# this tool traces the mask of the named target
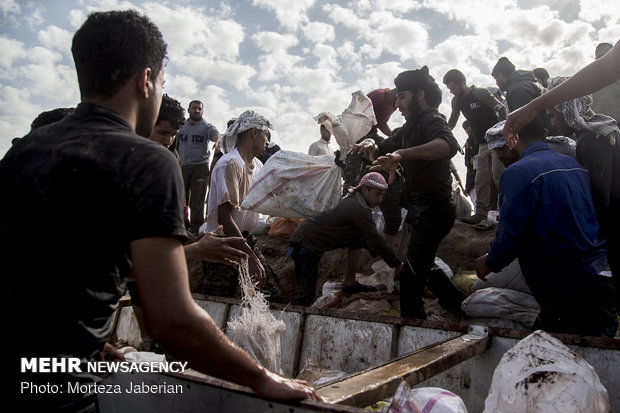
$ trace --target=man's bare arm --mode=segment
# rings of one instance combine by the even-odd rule
[[[216,325],[210,316],[193,301],[189,288],[187,270],[183,248],[179,240],[171,237],[153,237],[132,241],[131,246],[131,253],[134,264],[134,271],[147,328],[151,336],[160,343],[177,358],[188,361],[190,366],[196,370],[250,387],[263,396],[283,399],[300,398],[318,399],[316,393],[308,386],[302,382],[284,378],[263,368],[244,351],[230,341]]]
[[[218,223],[223,226],[224,234],[228,237],[232,236],[235,237],[242,237],[243,235],[232,217],[232,213],[235,208],[229,201],[218,206]],[[260,261],[251,248],[248,247],[244,250],[248,255],[249,259],[248,263],[249,267],[250,275],[254,277],[259,282],[259,287],[263,287],[266,283],[266,275],[265,270]]]

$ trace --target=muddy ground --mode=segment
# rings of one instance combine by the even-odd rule
[[[437,256],[450,266],[455,275],[465,272],[473,272],[475,259],[487,252],[494,235],[495,230],[480,231],[469,225],[456,221],[452,230],[442,243],[438,251]],[[288,244],[288,239],[275,238],[268,235],[256,235],[260,248],[268,262],[280,280],[280,288],[285,303],[293,300],[295,294],[296,284],[294,263],[292,259],[286,255]],[[339,249],[324,254],[320,263],[317,290],[319,296],[323,283],[330,281],[342,281],[346,264],[346,253],[344,249]],[[369,274],[373,272],[370,266],[381,257],[372,258],[368,252],[364,250],[359,262],[358,273]],[[198,263],[190,266],[190,278],[195,280],[201,278],[202,264]],[[198,291],[208,295],[209,291]]]

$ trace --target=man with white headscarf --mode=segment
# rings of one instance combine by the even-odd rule
[[[561,103],[548,110],[554,126],[563,134],[577,140],[576,157],[577,161],[585,167],[589,173],[595,209],[601,230],[601,234],[607,242],[607,254],[617,291],[620,291],[620,237],[618,233],[620,226],[620,142],[620,131],[614,119],[608,116],[594,113],[591,108],[592,100],[591,95],[587,95]],[[569,78],[563,77],[550,79],[549,91],[553,89]]]
[[[271,123],[264,117],[254,111],[248,110],[235,119],[223,135],[220,141],[220,149],[224,155],[218,160],[212,171],[207,211],[207,232],[212,231],[222,224],[225,236],[239,237],[244,236],[253,250],[249,257],[249,267],[251,275],[259,281],[259,287],[266,287],[271,299],[275,300],[279,299],[279,291],[277,279],[273,271],[265,271],[266,260],[261,263],[260,254],[255,248],[256,243],[251,231],[257,226],[259,218],[258,212],[240,209],[241,203],[247,194],[253,182],[254,177],[263,165],[257,158],[264,154],[268,143],[268,132],[272,127]]]

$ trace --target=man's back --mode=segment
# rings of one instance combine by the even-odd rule
[[[536,142],[526,147],[520,160],[508,167],[502,176],[500,186],[500,222],[486,262],[492,270],[505,267],[513,258],[518,257],[525,277],[535,297],[543,304],[558,297],[566,299],[574,296],[579,285],[605,268],[607,264],[603,240],[598,237],[598,224],[595,216],[587,171],[571,157],[554,152],[543,142]]]
[[[508,75],[508,82],[506,88],[506,99],[508,108],[511,112],[525,105],[535,98],[541,95],[542,91],[536,82],[536,80],[530,71],[517,70]]]
[[[102,107],[89,104],[80,104],[74,115],[49,127],[39,129],[27,136],[7,154],[0,164],[0,182],[7,200],[0,207],[0,244],[6,258],[3,263],[7,276],[3,285],[3,308],[13,314],[8,323],[15,326],[22,334],[18,343],[22,354],[40,351],[44,339],[47,354],[69,354],[93,359],[101,349],[111,330],[111,316],[117,301],[124,291],[124,281],[131,270],[129,243],[138,238],[149,236],[185,236],[182,213],[182,196],[178,164],[172,154],[160,145],[138,136],[120,116]],[[12,306],[35,301],[36,314],[16,312]],[[35,251],[30,247],[33,243],[39,245]]]

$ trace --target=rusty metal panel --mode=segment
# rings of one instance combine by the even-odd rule
[[[322,368],[352,373],[389,360],[393,327],[389,324],[356,320],[344,319],[315,315],[307,315],[300,357],[299,370],[303,369],[307,362],[314,361]]]
[[[421,327],[409,326],[401,326],[398,339],[397,356],[401,356],[430,345],[448,340],[461,335],[462,333],[456,331],[448,330],[433,329]]]

